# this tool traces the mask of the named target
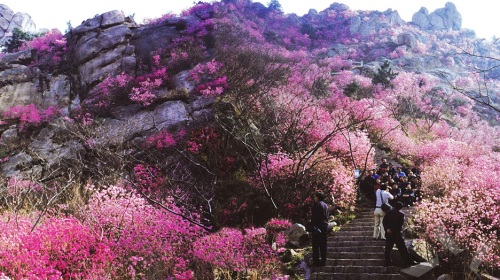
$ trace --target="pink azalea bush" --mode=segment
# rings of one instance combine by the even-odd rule
[[[154,166],[143,164],[138,164],[133,167],[136,186],[135,187],[139,190],[148,194],[159,193],[161,192],[161,188],[164,184],[165,180],[164,176],[163,176],[160,168]]]
[[[114,255],[106,239],[103,239],[99,232],[94,231],[89,227],[73,217],[61,217],[49,215],[43,219],[36,227],[34,223],[36,216],[33,217],[11,213],[3,213],[0,219],[2,230],[0,234],[0,268],[6,275],[15,279],[70,279],[96,277],[108,278],[112,275]]]
[[[265,243],[266,230],[263,228],[253,228],[245,229],[243,233],[240,229],[224,228],[216,233],[202,237],[193,243],[193,255],[200,261],[210,265],[213,269],[218,268],[224,269],[229,271],[242,272],[254,270],[257,271],[259,276],[264,278],[275,273],[279,273],[280,264],[276,254],[272,250],[270,246]]]
[[[495,179],[500,171],[500,162],[498,157],[480,156],[476,155],[475,158],[468,158],[465,164],[456,158],[445,155],[429,168],[425,168],[423,178],[426,194],[429,198],[425,204],[419,209],[416,219],[429,238],[445,249],[448,244],[440,241],[445,236],[457,243],[463,248],[467,249],[471,256],[476,254],[480,261],[489,266],[499,268],[500,252],[498,245],[498,234],[500,234],[500,206],[499,188]],[[484,170],[488,170],[488,175],[485,175]]]
[[[38,67],[44,71],[54,71],[58,65],[62,62],[67,51],[66,39],[60,31],[55,29],[49,31],[45,34],[32,40],[27,42],[21,46],[20,50],[30,49],[35,51],[35,59],[30,66]]]
[[[58,116],[60,112],[58,108],[51,106],[46,109],[42,109],[38,108],[35,104],[30,104],[28,105],[20,105],[12,107],[6,110],[3,114],[4,118],[13,119],[18,119],[20,122],[20,130],[30,127],[35,127],[47,122]]]
[[[191,80],[197,84],[195,90],[203,96],[210,97],[217,96],[221,95],[228,86],[227,81],[227,77],[219,74],[220,69],[224,66],[220,63],[214,60],[209,62],[204,64],[200,64],[196,66],[189,72]]]
[[[203,233],[202,229],[178,215],[182,213],[182,209],[167,201],[163,203],[168,210],[154,207],[132,190],[119,185],[105,187],[100,190],[93,186],[88,186],[93,193],[88,204],[82,209],[81,216],[90,227],[100,232],[103,238],[107,239],[110,249],[115,255],[114,264],[118,274],[134,279],[138,277],[147,277],[164,278],[173,277],[177,279],[194,279],[193,271],[190,269],[191,243]],[[191,219],[199,221],[197,214],[191,213]]]

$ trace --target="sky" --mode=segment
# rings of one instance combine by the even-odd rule
[[[27,13],[31,16],[38,28],[57,28],[62,32],[66,31],[68,21],[74,27],[80,25],[82,21],[103,13],[114,10],[123,11],[127,16],[133,15],[136,22],[140,23],[147,18],[157,18],[168,13],[178,14],[198,1],[188,0],[96,0],[74,1],[50,0],[0,0],[0,4],[5,4],[15,12]],[[402,19],[407,22],[411,21],[412,15],[422,7],[426,7],[430,13],[439,8],[443,8],[446,2],[453,2],[462,16],[462,28],[474,30],[477,37],[489,39],[494,36],[500,37],[500,20],[497,9],[491,4],[496,2],[492,0],[368,0],[278,0],[285,13],[294,13],[300,16],[307,13],[311,9],[315,9],[319,12],[325,9],[335,2],[346,4],[352,10],[373,10],[384,11],[388,9],[397,10]],[[267,5],[271,0],[253,0]],[[208,3],[212,0],[204,0]]]

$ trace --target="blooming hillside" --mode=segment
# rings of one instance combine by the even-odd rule
[[[375,149],[383,149],[395,160],[420,168],[424,201],[417,209],[417,231],[438,248],[446,248],[442,236],[450,237],[488,269],[499,269],[500,205],[500,147],[498,79],[495,63],[500,56],[496,42],[480,41],[468,30],[425,30],[404,22],[394,12],[354,11],[338,3],[325,10],[301,16],[284,14],[274,0],[269,7],[247,0],[227,0],[211,3],[198,3],[178,16],[169,14],[141,25],[144,30],[174,29],[177,33],[163,46],[151,52],[131,70],[123,65],[103,79],[91,79],[95,72],[74,71],[76,57],[96,55],[73,51],[81,44],[104,45],[107,36],[86,39],[71,45],[72,35],[53,32],[24,44],[19,51],[29,49],[37,55],[26,69],[39,73],[41,87],[50,87],[48,76],[69,75],[74,89],[70,109],[33,104],[9,108],[2,114],[0,160],[4,170],[13,165],[16,171],[2,179],[2,230],[0,245],[0,272],[13,279],[211,279],[218,275],[277,279],[288,274],[268,239],[271,235],[278,246],[284,246],[282,231],[294,223],[305,223],[309,217],[312,192],[323,190],[339,210],[346,213],[354,211],[359,188],[353,171],[365,173],[376,166]],[[158,121],[162,114],[174,119],[181,113],[164,104],[172,99],[180,103],[209,104],[198,122],[182,121],[169,127]],[[54,162],[29,160],[47,134],[61,156],[74,153],[71,159]],[[114,130],[125,118],[130,133]],[[138,133],[131,127],[148,127],[147,133]],[[7,141],[14,132],[19,141]],[[177,83],[190,85],[179,91]]]

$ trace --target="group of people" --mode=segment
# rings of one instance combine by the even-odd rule
[[[411,257],[405,244],[402,232],[405,219],[405,214],[400,210],[404,207],[413,206],[413,204],[421,198],[422,194],[420,190],[421,183],[420,178],[420,171],[416,168],[410,169],[404,164],[400,167],[394,168],[391,163],[387,163],[387,159],[383,159],[376,172],[372,169],[363,181],[362,187],[375,201],[373,240],[385,240],[385,247],[384,251],[385,259],[385,266],[392,266],[391,253],[395,244],[406,264],[410,266],[417,264]],[[390,205],[389,210],[383,208],[383,205]]]
[[[419,168],[409,168],[404,162],[400,167],[394,168],[393,163],[387,163],[387,159],[383,159],[382,162],[377,169],[369,170],[368,173],[360,183],[361,190],[373,200],[376,201],[376,193],[383,185],[393,197],[389,203],[393,206],[398,202],[402,202],[404,207],[413,206],[414,203],[422,198],[420,172]]]
[[[373,240],[385,240],[385,247],[384,251],[385,259],[385,266],[392,266],[391,253],[395,244],[408,267],[417,264],[411,257],[406,247],[402,233],[405,219],[405,214],[400,210],[404,207],[412,206],[416,202],[422,198],[420,175],[420,170],[417,168],[409,168],[405,163],[395,169],[392,163],[388,163],[385,158],[376,170],[370,170],[363,180],[360,181],[360,187],[369,197],[375,201]],[[328,205],[324,202],[325,196],[322,192],[317,192],[313,194],[315,202],[312,208],[311,219],[311,227],[313,256],[313,266],[325,266],[326,262],[327,248],[328,222],[329,214]],[[392,209],[384,211],[382,208],[383,203],[391,205]]]

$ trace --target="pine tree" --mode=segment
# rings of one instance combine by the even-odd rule
[[[12,53],[18,51],[19,49],[25,41],[27,41],[31,40],[36,37],[35,35],[25,32],[18,28],[14,28],[12,38],[11,38],[5,43],[4,47],[5,47],[3,51],[7,53]]]
[[[374,84],[382,84],[384,88],[388,88],[391,87],[392,89],[393,85],[391,83],[391,81],[400,73],[394,73],[390,65],[390,61],[389,60],[385,60],[383,64],[380,67],[377,72],[374,76],[372,80],[373,85]]]

